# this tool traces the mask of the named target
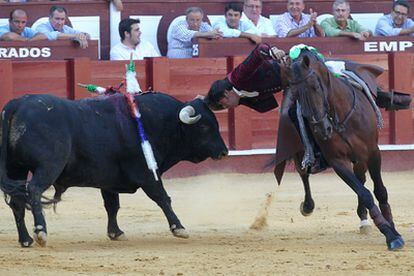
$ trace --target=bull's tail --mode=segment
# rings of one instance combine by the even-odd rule
[[[12,100],[4,107],[1,116],[1,133],[2,131],[1,139],[0,162],[0,188],[3,193],[7,196],[15,196],[26,197],[26,180],[13,180],[8,177],[6,164],[7,160],[8,148],[8,144],[10,128],[10,123],[11,119],[17,108],[18,100]]]

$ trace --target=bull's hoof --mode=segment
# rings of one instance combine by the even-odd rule
[[[33,239],[29,237],[29,239],[25,241],[20,241],[21,247],[26,248],[31,247],[31,245],[32,245],[34,241]]]
[[[300,207],[300,211],[303,216],[310,216],[313,212],[313,208],[309,209],[311,208],[305,208],[304,202],[301,202]]]
[[[396,236],[398,237],[394,240],[388,243],[387,244],[389,250],[393,251],[398,250],[403,248],[405,243],[402,237],[400,236]]]
[[[172,233],[175,237],[187,239],[189,238],[189,234],[187,230],[183,228],[178,228],[180,229],[176,228],[178,229],[174,229],[173,228]]]
[[[107,234],[110,239],[114,241],[127,241],[128,239],[124,233],[124,232],[121,231],[117,233],[109,233]]]
[[[359,231],[360,229],[360,234],[367,234],[371,233],[372,229],[372,227],[368,220],[362,220],[360,224]]]
[[[47,233],[43,231],[38,231],[40,232],[35,233],[37,232],[34,233],[34,238],[37,244],[38,244],[42,247],[45,247],[47,242]]]

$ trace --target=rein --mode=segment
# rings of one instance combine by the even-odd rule
[[[307,75],[306,75],[301,79],[293,81],[288,82],[293,85],[298,85],[305,81],[306,80],[313,74],[315,74],[314,70],[312,69],[310,69]]]
[[[352,106],[345,116],[345,117],[340,123],[338,120],[338,116],[334,106],[333,109],[333,117],[330,113],[330,107],[327,94],[322,90],[323,101],[324,100],[325,113],[321,119],[317,121],[309,122],[315,125],[321,122],[327,118],[330,123],[332,124],[333,128],[348,145],[351,146],[347,140],[343,135],[343,131],[345,130],[345,125],[349,120],[356,109],[357,102],[356,101],[356,92],[354,87],[348,82],[344,81],[347,86],[351,89],[353,98]],[[291,85],[299,85],[306,81],[308,78],[314,74],[316,74],[312,68],[303,78],[296,80],[290,82]],[[317,75],[318,82],[321,83],[320,79]],[[329,83],[331,77],[329,75]]]

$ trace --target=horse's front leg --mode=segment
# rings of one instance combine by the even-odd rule
[[[404,244],[399,234],[395,232],[393,228],[387,220],[385,219],[380,210],[374,203],[373,197],[369,190],[365,188],[352,171],[350,162],[343,160],[338,160],[331,160],[330,164],[341,179],[346,182],[351,189],[356,193],[361,200],[363,204],[369,211],[369,213],[375,224],[381,232],[386,238],[386,242],[389,250],[396,250],[402,248]]]
[[[296,169],[301,178],[303,185],[305,194],[304,199],[300,206],[300,211],[303,216],[307,216],[311,215],[314,209],[315,205],[312,197],[311,192],[309,181],[309,174],[307,173],[307,169],[303,169],[302,166],[301,161],[303,156],[303,152],[302,154],[296,154],[294,160]]]

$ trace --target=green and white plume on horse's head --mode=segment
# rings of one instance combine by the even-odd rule
[[[126,92],[134,94],[134,93],[138,93],[142,92],[142,91],[138,82],[136,76],[135,66],[132,57],[132,52],[131,54],[130,61],[128,65],[126,65],[126,72],[125,76],[126,84]]]
[[[289,51],[289,57],[294,61],[299,57],[302,50],[306,50],[304,49],[314,52],[323,62],[325,59],[324,57],[315,47],[303,44],[298,44],[293,46],[292,46],[290,50]]]

